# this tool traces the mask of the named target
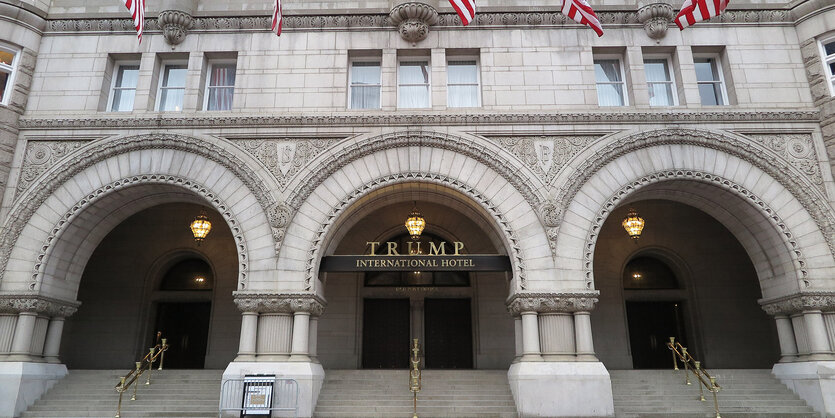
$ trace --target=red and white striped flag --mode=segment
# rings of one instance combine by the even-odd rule
[[[586,0],[564,0],[564,3],[561,12],[565,15],[579,23],[587,25],[595,31],[599,37],[603,35],[602,27],[595,13]]]
[[[682,8],[678,15],[674,19],[676,24],[681,30],[696,23],[715,17],[722,13],[728,6],[730,0],[685,0]]]
[[[282,17],[281,0],[275,0],[274,10],[273,14],[272,23],[272,30],[277,36],[281,36],[282,26]]]
[[[463,25],[466,26],[474,20],[475,16],[475,0],[449,0],[453,8],[454,8],[461,19]]]
[[[125,0],[125,5],[130,12],[138,35],[139,43],[141,44],[143,29],[144,31],[145,9],[145,0]]]

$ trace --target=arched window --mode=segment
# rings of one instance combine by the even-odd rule
[[[172,290],[176,291],[187,290],[211,290],[213,287],[213,275],[212,270],[208,263],[201,259],[195,258],[189,258],[178,262],[171,267],[165,274],[161,282],[160,290]]]
[[[468,272],[449,271],[439,272],[410,271],[408,272],[367,272],[365,278],[365,286],[374,287],[409,287],[422,286],[455,287],[466,287],[470,285]],[[425,254],[429,253],[430,243],[440,245],[444,240],[434,235],[423,233],[416,242],[407,234],[400,235],[387,240],[387,242],[397,242],[397,248],[401,250],[400,254],[409,255],[408,249],[417,254]],[[380,251],[385,251],[385,244],[382,244]],[[450,250],[448,242],[446,250]],[[412,242],[411,247],[408,242]]]
[[[679,284],[672,270],[667,264],[656,258],[647,256],[640,256],[630,260],[623,272],[623,281],[624,289],[679,289]]]

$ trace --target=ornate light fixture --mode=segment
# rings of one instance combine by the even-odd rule
[[[190,227],[193,234],[194,239],[198,245],[202,242],[211,231],[212,225],[205,211],[201,211],[201,213],[191,222]]]
[[[412,239],[415,240],[419,239],[420,235],[424,229],[426,225],[426,221],[422,215],[418,210],[415,201],[415,205],[405,222],[405,226],[410,234]]]
[[[635,240],[639,239],[644,228],[645,224],[645,220],[639,216],[637,212],[634,208],[630,208],[628,213],[625,219],[623,220],[622,225],[631,238]]]

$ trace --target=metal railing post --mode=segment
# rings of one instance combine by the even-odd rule
[[[149,353],[148,371],[148,375],[146,380],[145,385],[150,385],[151,383],[151,374],[153,366],[155,349],[157,347],[151,347]]]
[[[134,391],[132,396],[130,400],[134,402],[137,398],[137,391],[138,385],[136,384],[136,380],[140,377],[142,372],[141,369],[141,362],[136,362],[136,376],[134,379]]]
[[[679,370],[679,369],[676,357],[675,346],[675,337],[669,337],[670,343],[669,342],[669,347],[670,347],[674,365],[674,370]]]
[[[689,377],[689,363],[687,359],[688,353],[687,354],[687,349],[686,347],[682,347],[682,353],[684,365],[685,367],[686,385],[691,385],[691,383]]]

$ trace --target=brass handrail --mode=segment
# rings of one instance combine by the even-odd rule
[[[158,370],[163,370],[164,354],[169,348],[166,338],[161,338],[161,333],[157,332],[157,344],[149,349],[149,351],[140,361],[135,363],[135,368],[130,370],[126,375],[120,378],[119,382],[114,388],[119,394],[119,398],[115,418],[120,418],[123,394],[133,385],[134,389],[130,400],[135,402],[139,383],[137,382],[144,372],[148,372],[144,385],[151,385],[151,372],[154,364],[159,358],[159,365]]]
[[[413,394],[414,410],[413,418],[418,418],[417,411],[417,393],[420,392],[422,380],[420,366],[421,361],[419,356],[420,348],[418,339],[414,339],[412,348],[410,350],[412,354],[410,358],[411,365],[409,382],[410,390]]]
[[[666,345],[671,350],[674,366],[674,370],[679,370],[678,359],[683,363],[685,376],[685,385],[691,385],[689,371],[693,371],[694,376],[698,379],[700,392],[699,400],[705,402],[704,391],[705,387],[713,396],[715,415],[716,418],[721,418],[718,405],[717,394],[721,389],[721,386],[716,383],[716,379],[708,373],[708,371],[701,366],[701,362],[696,360],[687,350],[687,348],[675,341],[675,337],[669,337],[669,341]]]

